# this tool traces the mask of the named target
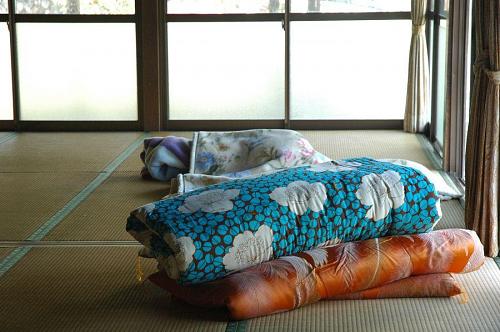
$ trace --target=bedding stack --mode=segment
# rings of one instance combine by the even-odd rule
[[[463,292],[450,274],[468,272],[480,267],[484,259],[482,246],[476,234],[465,230],[431,231],[441,217],[440,198],[432,180],[423,171],[399,162],[360,158],[332,161],[317,151],[297,132],[285,130],[253,130],[238,132],[197,132],[191,141],[178,140],[179,144],[190,147],[189,169],[170,163],[173,159],[161,146],[162,139],[158,137],[155,152],[148,151],[151,140],[145,144],[145,166],[153,177],[157,169],[163,169],[160,180],[170,180],[168,174],[175,174],[176,193],[132,211],[127,223],[127,231],[144,246],[140,255],[158,260],[159,271],[148,279],[186,302],[206,307],[226,307],[233,319],[244,319],[292,309],[323,299],[359,299],[393,297],[452,296]],[[148,165],[146,160],[155,161],[155,165]]]

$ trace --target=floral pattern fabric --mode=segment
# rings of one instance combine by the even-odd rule
[[[272,259],[302,252],[332,243],[354,241],[393,235],[424,233],[430,231],[440,218],[439,199],[431,182],[420,172],[411,168],[366,158],[358,158],[343,161],[351,165],[349,170],[329,170],[319,171],[313,166],[301,166],[257,177],[238,179],[217,184],[165,199],[133,211],[128,219],[127,230],[139,241],[144,244],[170,276],[182,283],[197,283],[218,279],[231,272]],[[192,245],[185,238],[192,239]]]
[[[191,156],[191,165],[189,173],[196,174],[220,175],[235,178],[257,175],[278,169],[283,169],[306,164],[310,165],[330,161],[330,159],[315,150],[307,140],[300,133],[291,130],[275,129],[259,129],[231,132],[194,132]]]

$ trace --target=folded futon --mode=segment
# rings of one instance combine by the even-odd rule
[[[194,284],[218,279],[239,270],[280,257],[293,255],[312,249],[339,243],[398,235],[405,235],[429,232],[441,216],[439,201],[434,186],[424,174],[413,168],[366,158],[350,159],[284,169],[263,175],[232,180],[171,197],[140,207],[132,212],[127,223],[127,231],[146,247],[144,255],[156,258],[166,275],[182,284]]]
[[[221,279],[201,284],[182,286],[161,271],[150,276],[149,280],[183,301],[199,306],[215,308],[227,308],[232,319],[245,319],[293,309],[324,299],[367,299],[397,297],[429,297],[458,295],[464,291],[449,273],[465,273],[478,269],[484,262],[483,246],[475,232],[461,229],[450,229],[415,235],[395,236],[344,243],[327,247],[318,248],[266,262],[229,275]]]

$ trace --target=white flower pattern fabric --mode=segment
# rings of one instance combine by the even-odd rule
[[[242,269],[270,260],[273,256],[273,250],[272,246],[273,236],[273,231],[268,225],[261,225],[254,234],[250,231],[245,231],[234,238],[233,245],[223,259],[223,263],[227,271],[233,271]]]
[[[165,241],[173,252],[174,254],[167,257],[166,260],[165,269],[169,277],[173,279],[178,279],[180,272],[186,271],[193,260],[193,256],[196,250],[193,241],[190,237],[182,236],[184,237],[176,238],[172,233],[167,233],[163,236]]]
[[[233,204],[232,200],[236,198],[239,194],[240,190],[236,189],[227,190],[217,189],[212,190],[208,190],[198,194],[187,197],[179,208],[178,210],[183,213],[193,213],[202,210],[203,212],[214,213],[228,211],[233,209]]]
[[[291,211],[298,215],[302,215],[309,209],[314,212],[318,212],[323,210],[325,201],[327,197],[325,186],[321,182],[311,183],[304,181],[294,181],[286,187],[279,187],[273,190],[269,197],[283,206],[288,206]]]
[[[390,170],[379,174],[374,173],[363,176],[361,184],[356,192],[356,196],[361,202],[364,205],[370,206],[366,214],[365,218],[375,221],[385,218],[389,214],[390,210],[398,208],[404,203],[405,193],[400,174],[394,171]]]

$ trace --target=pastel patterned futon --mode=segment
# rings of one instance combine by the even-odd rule
[[[288,169],[256,177],[225,182],[148,204],[132,212],[127,224],[127,231],[146,247],[146,254],[156,258],[169,277],[183,284],[197,283],[218,279],[229,273],[276,258],[294,254],[328,244],[376,238],[385,236],[422,233],[430,231],[441,216],[439,202],[433,185],[421,172],[408,167],[366,158],[356,158]]]

